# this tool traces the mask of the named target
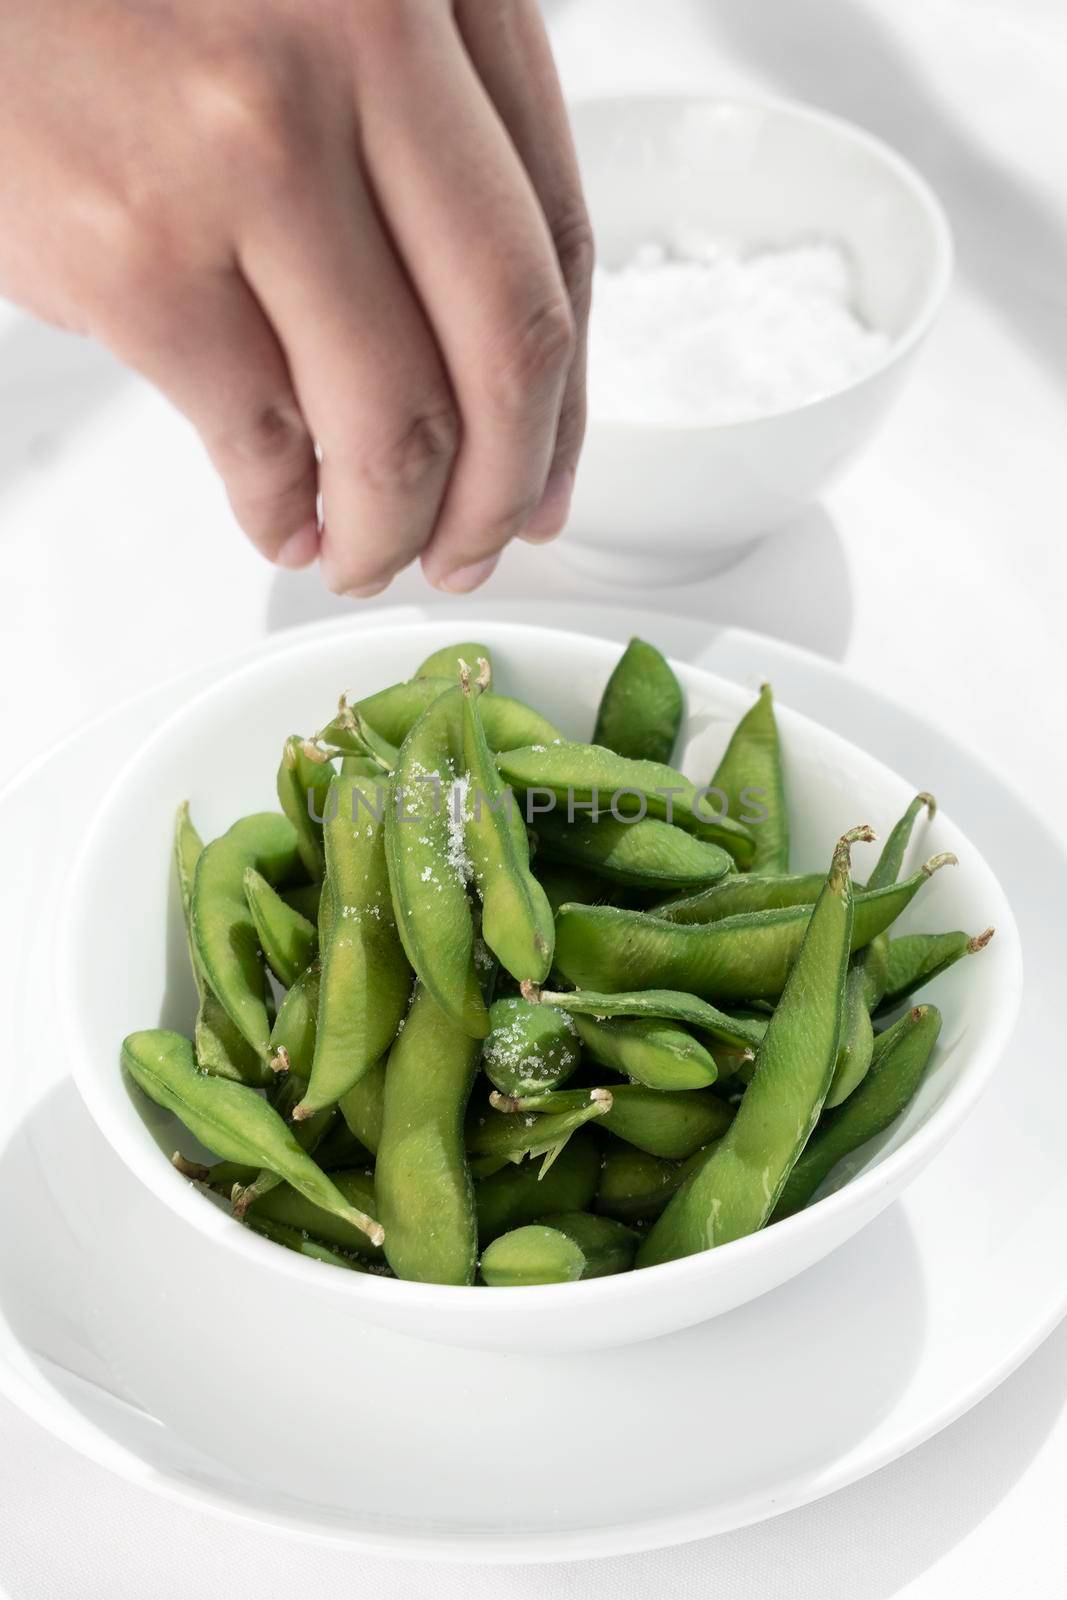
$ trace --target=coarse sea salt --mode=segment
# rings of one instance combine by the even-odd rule
[[[779,247],[745,251],[730,243],[688,237],[677,250],[647,243],[619,268],[596,270],[590,331],[589,412],[596,420],[662,424],[728,424],[795,407],[845,387],[874,368],[890,346],[886,335],[866,325],[855,309],[855,278],[847,252],[834,240],[806,240]]]

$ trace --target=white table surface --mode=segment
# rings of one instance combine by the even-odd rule
[[[645,596],[647,604],[764,630],[844,663],[851,673],[920,708],[981,750],[1036,804],[1059,808],[1067,772],[1060,701],[1067,662],[1063,512],[1067,491],[1063,388],[1067,375],[1067,197],[1065,179],[1067,16],[1055,0],[643,0],[547,0],[568,93],[756,88],[812,101],[866,124],[912,157],[940,191],[956,231],[960,269],[950,302],[899,409],[871,453],[825,503],[714,582]],[[153,1600],[211,1591],[238,1600],[330,1594],[609,1597],[716,1593],[751,1600],[789,1593],[793,1600],[935,1600],[965,1592],[976,1600],[1060,1600],[1067,1586],[1061,1489],[1067,1475],[1067,1328],[1062,1328],[1016,1375],[971,1414],[907,1458],[833,1498],[761,1526],[670,1552],[567,1567],[485,1570],[396,1565],[303,1546],[215,1521],[127,1486],[80,1458],[0,1401],[0,1588],[19,1600]],[[158,397],[92,347],[47,331],[0,307],[0,782],[67,728],[187,665],[211,662],[272,631],[340,609],[310,575],[275,575],[240,539],[193,434]],[[505,559],[490,591],[502,598],[618,599],[569,574],[552,551],[518,548]],[[426,599],[418,574],[401,578],[387,600]],[[1049,937],[1064,938],[1050,907]]]

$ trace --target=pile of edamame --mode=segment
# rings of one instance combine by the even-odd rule
[[[158,1029],[128,1035],[121,1053],[128,1076],[198,1141],[172,1159],[185,1176],[229,1201],[235,1217],[273,1242],[335,1267],[443,1284],[523,1285],[575,1281],[669,1261],[747,1235],[806,1206],[834,1167],[897,1119],[918,1089],[941,1027],[936,1006],[911,1003],[917,988],[986,944],[993,931],[890,935],[892,924],[949,855],[901,876],[911,833],[934,799],[920,793],[893,829],[862,886],[851,879],[852,847],[875,839],[863,825],[839,839],[826,872],[791,872],[788,811],[771,689],[763,687],[703,789],[669,765],[683,720],[683,693],[665,658],[635,638],[609,677],[589,745],[568,740],[537,711],[494,690],[488,649],[472,641],[434,653],[410,679],[339,710],[314,736],[286,739],[276,780],[280,811],[247,816],[205,847],[183,804],[176,819],[175,860],[198,1006],[190,1037]]]

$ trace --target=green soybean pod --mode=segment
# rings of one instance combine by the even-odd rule
[[[475,933],[467,886],[469,867],[463,843],[462,805],[456,802],[454,753],[459,746],[463,693],[458,683],[434,700],[412,728],[401,748],[385,819],[386,856],[398,930],[411,966],[444,1014],[477,1039],[488,1032],[488,1017],[475,964]]]
[[[297,1121],[335,1103],[390,1047],[406,1009],[411,990],[411,974],[399,937],[390,890],[382,806],[369,780],[337,776],[330,788],[335,802],[324,828],[327,876],[323,896],[329,911],[320,913],[321,977],[315,1051],[306,1093],[293,1114]]]
[[[462,748],[466,779],[464,802],[464,838],[482,908],[481,935],[507,972],[518,980],[542,981],[548,974],[554,941],[554,917],[545,892],[530,869],[526,828],[515,808],[513,794],[503,786],[482,727],[478,705],[478,693],[488,685],[488,662],[484,658],[478,663],[482,674],[474,683],[464,662],[462,666]]]
[[[756,844],[749,864],[756,872],[785,873],[789,869],[789,828],[779,739],[770,684],[764,684],[755,703],[741,718],[712,779],[712,787],[726,797],[728,814],[749,823]],[[746,814],[756,806],[765,814],[758,820]]]
[[[888,938],[883,932],[852,958],[846,989],[841,1041],[837,1066],[825,1104],[827,1109],[838,1106],[853,1093],[870,1068],[874,1039],[871,1012],[883,993],[888,973]],[[914,798],[889,834],[868,882],[868,890],[875,891],[888,887],[898,880],[916,819],[924,808],[932,818],[937,808],[933,795],[923,792]]]
[[[399,747],[426,708],[444,692],[455,684],[455,677],[416,678],[393,686],[358,701],[354,708],[381,736]],[[543,742],[550,743],[562,737],[559,730],[539,713],[520,701],[489,691],[484,698],[481,713],[487,739],[493,751]]]
[[[991,927],[973,937],[958,931],[935,934],[918,934],[904,935],[888,941],[886,981],[879,1002],[879,1012],[886,1012],[895,1009],[919,989],[966,956],[978,953],[989,944],[995,930]]]
[[[300,859],[309,877],[320,880],[323,872],[322,821],[328,787],[335,772],[332,766],[322,753],[311,751],[307,742],[295,735],[286,739],[276,781],[277,794],[281,808],[293,828]]]
[[[356,1253],[376,1261],[384,1260],[383,1250],[343,1219],[310,1201],[288,1184],[281,1184],[252,1205],[244,1220],[254,1223],[263,1220],[285,1225],[311,1235],[325,1244]],[[329,1179],[348,1203],[359,1210],[374,1216],[377,1210],[373,1175],[363,1169],[333,1172]]]
[[[649,1154],[609,1134],[606,1141],[593,1208],[598,1212],[629,1224],[654,1220],[683,1180],[686,1168],[684,1162],[667,1160]]]
[[[576,1025],[565,1012],[514,995],[495,1000],[489,1010],[490,1028],[483,1046],[482,1067],[495,1088],[509,1095],[522,1095],[556,1088],[570,1077],[578,1066],[581,1054]]]
[[[697,836],[721,845],[740,865],[749,864],[754,852],[754,837],[744,825],[728,816],[717,815],[702,792],[683,775],[665,764],[629,759],[599,747],[563,741],[501,751],[496,758],[499,769],[508,784],[523,791],[544,790],[554,801],[553,807],[540,807],[544,813],[562,803],[567,809],[569,821],[577,804],[585,805],[603,795],[612,797],[617,815],[647,816],[670,822]],[[532,821],[532,810],[528,802],[527,819]]]
[[[759,1017],[742,1017],[724,1012],[688,993],[668,990],[650,990],[613,994],[582,989],[571,992],[528,989],[523,992],[527,997],[553,1009],[576,1015],[599,1017],[640,1017],[673,1020],[699,1030],[731,1046],[754,1052],[766,1031],[767,1019]]]
[[[858,828],[843,836],[836,847],[824,889],[811,916],[800,951],[758,1053],[753,1076],[734,1119],[714,1150],[670,1201],[641,1248],[638,1261],[644,1267],[709,1249],[757,1231],[768,1220],[791,1170],[818,1120],[837,1060],[852,932],[851,844],[874,838],[870,828]]]
[[[182,1036],[165,1030],[148,1030],[129,1035],[122,1044],[122,1062],[139,1087],[155,1102],[176,1115],[194,1136],[223,1160],[273,1170],[307,1198],[345,1220],[380,1245],[384,1235],[378,1222],[349,1204],[301,1146],[276,1111],[250,1087],[205,1075],[198,1072],[190,1042]]]
[[[430,654],[417,669],[414,675],[416,680],[444,678],[454,683],[459,681],[464,664],[481,658],[490,661],[490,652],[488,647],[482,643],[474,641],[462,641],[458,644],[444,647]]]
[[[197,862],[191,901],[191,922],[196,948],[210,987],[237,1028],[265,1062],[270,1056],[270,1023],[266,1002],[266,978],[257,934],[244,892],[244,872],[252,866],[271,883],[282,883],[300,869],[296,834],[289,820],[275,813],[262,813],[240,819],[224,835],[205,847]]]
[[[603,906],[563,906],[557,915],[555,967],[578,988],[627,991],[645,988],[678,989],[714,1002],[774,1001],[781,994],[813,913],[808,906],[789,907],[727,918],[706,926],[671,923],[644,913]],[[852,949],[862,948],[896,919],[932,874],[956,858],[947,854],[934,857],[911,878],[856,899]]]
[[[554,916],[562,905],[570,902],[583,904],[614,903],[619,893],[617,886],[605,882],[586,870],[557,864],[537,856],[534,865],[536,875],[545,892]]]
[[[191,966],[198,997],[198,1009],[194,1032],[194,1040],[198,1066],[212,1074],[259,1086],[269,1083],[272,1077],[270,1070],[242,1034],[211,990],[193,938],[191,919],[192,890],[196,866],[204,847],[189,815],[188,803],[184,801],[177,811],[174,840],[174,856]]]
[[[337,754],[358,760],[361,764],[361,770],[351,775],[364,775],[363,763],[372,775],[389,773],[394,769],[397,758],[397,747],[376,730],[357,708],[350,705],[346,696],[341,695],[335,717],[310,740],[305,742],[304,752],[313,758]]]
[[[317,924],[323,882],[320,880],[313,883],[299,885],[281,890],[282,897],[286,904],[298,912],[312,924]]]
[[[467,1119],[466,1146],[472,1172],[478,1180],[490,1176],[510,1162],[518,1163],[529,1157],[547,1157],[542,1173],[550,1170],[574,1134],[592,1120],[602,1117],[611,1109],[613,1092],[601,1089],[590,1091],[556,1091],[555,1095],[567,1095],[566,1104],[557,1112],[553,1109],[542,1113],[526,1109],[526,1102],[499,1096],[503,1110],[494,1106]],[[533,1098],[537,1104],[554,1100],[552,1094]]]
[[[427,1282],[466,1284],[474,1282],[477,1251],[477,1224],[473,1184],[464,1149],[464,1118],[478,1063],[479,1043],[440,1008],[430,990],[419,983],[404,1026],[390,1052],[386,1069],[383,1120],[375,1170],[376,1201],[386,1232],[386,1259],[398,1277]]]
[[[381,1060],[369,1069],[340,1099],[339,1108],[346,1124],[353,1135],[372,1154],[376,1153],[380,1144],[384,1105],[385,1077],[387,1059],[384,1055]]]
[[[244,884],[246,897],[259,942],[268,965],[283,986],[289,988],[317,956],[317,934],[315,926],[283,899],[254,868],[248,867],[245,873]]]
[[[366,1263],[331,1247],[324,1242],[288,1225],[252,1214],[244,1218],[245,1225],[271,1242],[282,1246],[306,1257],[329,1265],[359,1272],[367,1272],[371,1270]]]
[[[592,743],[609,749],[624,757],[670,763],[683,715],[683,694],[679,683],[666,658],[652,645],[634,636],[630,641],[608,680],[598,710]]]
[[[707,1088],[681,1092],[663,1091],[632,1083],[612,1085],[611,1090],[560,1090],[511,1102],[516,1112],[563,1121],[566,1117],[578,1115],[583,1096],[607,1095],[601,1107],[602,1129],[650,1154],[672,1160],[685,1160],[702,1147],[721,1137],[733,1120],[734,1112],[728,1104]]]
[[[715,1082],[718,1074],[714,1058],[682,1025],[668,1020],[646,1017],[599,1018],[576,1013],[574,1018],[585,1056],[597,1063],[651,1088],[669,1091],[680,1091],[704,1088]]]
[[[483,1253],[480,1265],[482,1280],[491,1287],[516,1287],[575,1281],[623,1272],[632,1267],[638,1239],[632,1230],[610,1218],[582,1213],[568,1213],[546,1217],[541,1223],[524,1226],[496,1238]]]
[[[653,890],[678,889],[711,883],[732,872],[732,858],[718,844],[698,837],[673,824],[650,817],[620,821],[609,813],[591,817],[577,816],[571,824],[555,812],[538,815],[535,834],[539,853],[545,858],[581,868],[610,881]]]
[[[813,905],[825,880],[822,874],[801,874],[763,875],[753,872],[728,876],[696,893],[673,897],[653,907],[651,913],[662,919],[685,924],[706,924],[734,916],[761,911]]]
[[[850,1098],[836,1110],[825,1113],[786,1181],[771,1220],[779,1221],[806,1206],[836,1165],[892,1124],[912,1100],[920,1085],[941,1029],[941,1016],[935,1006],[925,1005],[914,1009],[878,1039],[869,1073]]]
[[[587,1129],[579,1129],[568,1141],[556,1160],[543,1172],[541,1163],[531,1159],[508,1164],[476,1184],[475,1192],[478,1222],[479,1245],[483,1247],[504,1232],[531,1222],[550,1212],[586,1210],[592,1203],[600,1175],[600,1155],[594,1138]]]
[[[269,1167],[264,1167],[246,1184],[235,1182],[230,1192],[233,1214],[242,1219],[249,1209],[283,1182],[281,1175]],[[292,1125],[292,1131],[297,1143],[309,1154],[314,1153],[317,1165],[323,1166],[318,1148],[339,1116],[335,1106],[328,1106],[311,1116]],[[307,1088],[306,1078],[290,1071],[282,1081],[279,1091],[272,1101],[274,1109],[287,1125]]]

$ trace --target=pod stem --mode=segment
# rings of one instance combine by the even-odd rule
[[[285,1046],[279,1046],[270,1057],[268,1063],[270,1070],[279,1075],[289,1073],[291,1064],[289,1052]]]
[[[520,985],[520,992],[523,999],[532,1004],[539,1004],[542,999],[542,988],[531,980],[521,980]]]
[[[291,1113],[291,1120],[295,1122],[301,1122],[309,1118],[315,1114],[315,1108],[307,1104],[306,1100],[301,1100],[293,1109]]]
[[[210,1176],[210,1169],[202,1164],[193,1162],[184,1157],[181,1152],[175,1151],[171,1157],[171,1162],[174,1167],[183,1177],[195,1182],[207,1182]]]
[[[935,797],[930,793],[925,791],[921,791],[915,796],[916,800],[921,802],[925,805],[927,812],[928,820],[932,820],[935,816],[937,812],[937,802]]]
[[[946,865],[958,865],[958,859],[953,852],[943,852],[934,856],[924,863],[921,870],[924,875],[929,877]]]
[[[508,1114],[518,1112],[521,1108],[521,1097],[506,1094],[495,1089],[490,1092],[489,1103],[494,1109]]]
[[[994,936],[995,928],[991,926],[978,935],[971,938],[968,944],[968,953],[972,954],[977,953],[986,947]]]

